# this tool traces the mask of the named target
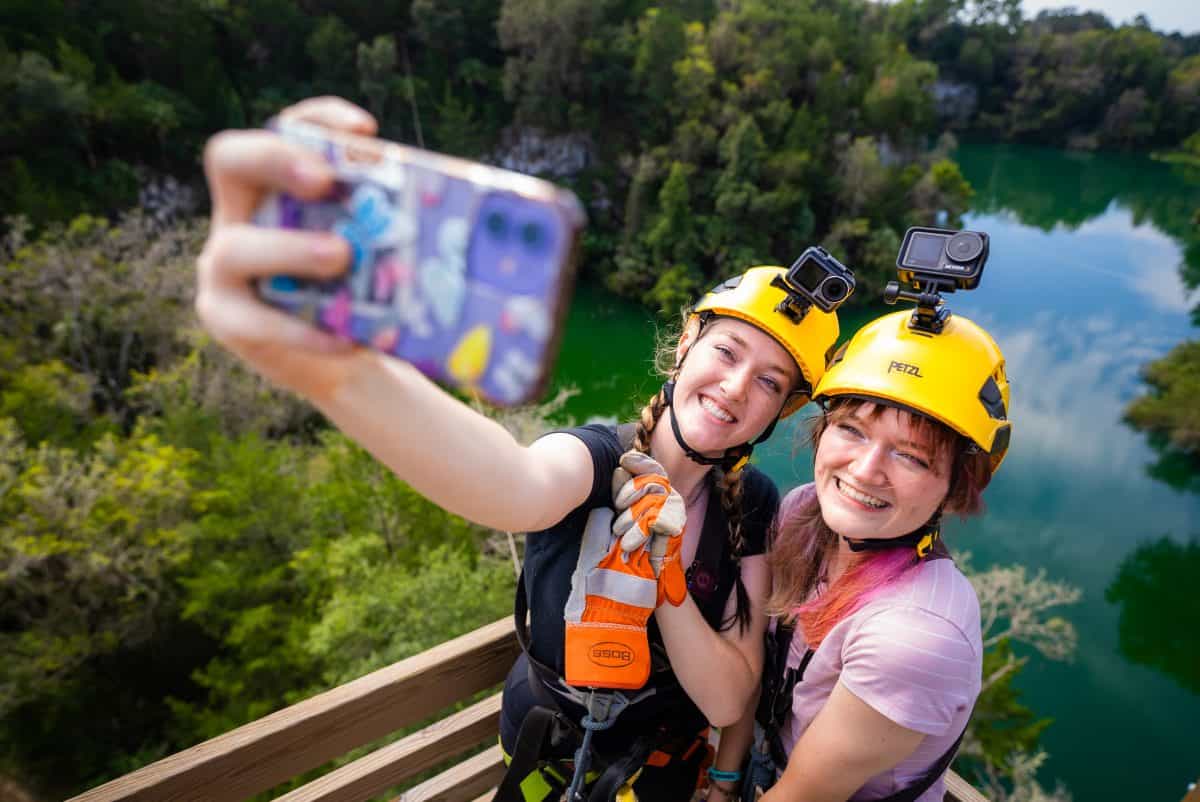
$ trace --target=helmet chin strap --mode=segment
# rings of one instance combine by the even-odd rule
[[[923,559],[931,553],[935,544],[940,538],[940,523],[943,510],[939,507],[928,522],[919,528],[905,535],[886,539],[852,539],[841,536],[853,553],[868,551],[881,551],[904,547],[915,548],[918,559]]]

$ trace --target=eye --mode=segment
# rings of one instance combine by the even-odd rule
[[[780,383],[770,376],[761,377],[762,384],[773,394],[777,394],[781,392],[781,387]]]
[[[714,348],[725,360],[732,360],[734,356],[733,351],[725,345],[715,343]]]
[[[917,455],[906,452],[897,452],[897,456],[914,467],[917,467],[924,470],[928,470],[930,468],[928,461]]]
[[[843,422],[836,425],[837,429],[847,436],[857,439],[863,439],[863,434],[859,429],[848,423]]]

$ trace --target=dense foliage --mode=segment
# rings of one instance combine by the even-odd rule
[[[812,241],[821,241],[862,274],[866,298],[884,281],[904,227],[940,219],[953,223],[971,193],[944,149],[929,148],[940,132],[952,129],[1083,148],[1175,148],[1200,129],[1200,38],[1159,34],[1141,22],[1116,29],[1101,15],[1049,12],[1023,21],[1017,0],[906,0],[888,5],[861,0],[715,3],[711,0],[586,0],[436,3],[431,0],[380,3],[181,0],[168,6],[136,0],[83,4],[18,0],[0,11],[0,207],[42,223],[86,212],[112,214],[140,200],[157,211],[195,204],[185,192],[156,192],[167,173],[195,182],[203,139],[219,128],[260,124],[283,104],[314,93],[333,92],[357,100],[377,115],[384,136],[460,154],[497,159],[520,143],[577,151],[577,166],[557,171],[588,201],[591,219],[584,264],[618,291],[671,313],[697,289],[752,262],[788,261]]]
[[[1188,341],[1181,344],[1165,357],[1146,366],[1144,376],[1152,391],[1133,402],[1127,412],[1128,419],[1140,428],[1169,434],[1171,446],[1200,458],[1200,407],[1195,403],[1200,396],[1200,342]]]
[[[503,616],[511,604],[514,581],[511,560],[488,549],[488,533],[428,503],[358,447],[322,425],[312,409],[263,385],[196,333],[191,310],[193,266],[203,229],[189,223],[163,229],[137,214],[114,226],[86,216],[29,240],[18,226],[0,252],[0,642],[0,775],[12,774],[47,799],[59,798]]]

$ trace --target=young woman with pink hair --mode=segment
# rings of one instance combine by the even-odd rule
[[[759,736],[743,793],[752,800],[763,789],[767,800],[873,800],[934,802],[944,796],[944,773],[959,744],[980,689],[982,662],[979,604],[973,590],[940,541],[940,521],[946,512],[966,517],[982,511],[981,493],[1004,457],[1009,442],[1008,385],[1002,353],[987,332],[963,317],[950,317],[939,332],[915,329],[908,312],[897,312],[871,322],[842,349],[813,394],[825,411],[813,421],[814,481],[790,492],[782,502],[768,558],[773,583],[766,608],[775,618],[757,717]],[[736,797],[737,784],[716,780],[708,799]]]

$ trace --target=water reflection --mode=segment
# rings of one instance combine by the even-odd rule
[[[976,192],[972,207],[973,214],[1012,216],[1023,225],[1050,232],[1060,229],[1087,232],[1085,224],[1098,219],[1110,220],[1120,234],[1131,234],[1130,244],[1136,246],[1138,230],[1168,236],[1178,247],[1178,255],[1171,263],[1160,265],[1175,272],[1189,290],[1200,287],[1200,178],[1195,170],[1152,162],[1142,157],[1119,154],[1065,153],[1057,150],[1021,147],[966,145],[955,155]],[[1123,221],[1113,220],[1113,212],[1119,209],[1129,215],[1133,230]],[[1194,306],[1192,314],[1200,316],[1200,306]],[[1178,297],[1162,296],[1178,303]]]
[[[1130,661],[1157,669],[1195,693],[1200,693],[1200,638],[1195,637],[1200,630],[1200,595],[1194,590],[1200,574],[1200,541],[1180,544],[1164,536],[1159,540],[1141,545],[1125,558],[1114,580],[1106,590],[1106,600],[1121,607],[1118,627],[1120,652]]]
[[[1147,474],[1154,479],[1160,481],[1177,490],[1195,493],[1200,493],[1200,458],[1177,448],[1171,443],[1168,435],[1161,432],[1153,432],[1147,435],[1147,442],[1156,453],[1157,459],[1146,467]]]

